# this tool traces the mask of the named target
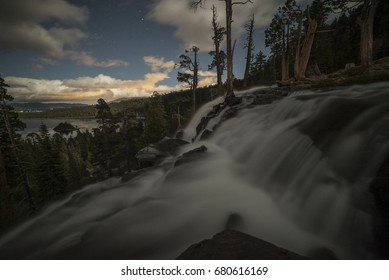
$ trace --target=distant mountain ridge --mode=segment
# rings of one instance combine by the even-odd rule
[[[83,107],[88,106],[87,104],[77,103],[53,103],[33,102],[13,102],[9,104],[14,107],[16,111],[46,111],[56,109],[62,109],[78,107]]]

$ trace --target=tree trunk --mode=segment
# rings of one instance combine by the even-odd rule
[[[234,97],[233,86],[233,62],[232,41],[232,32],[231,30],[233,9],[232,6],[232,0],[225,0],[226,8],[226,19],[227,41],[227,88],[226,99],[232,98]]]
[[[281,79],[284,83],[284,81],[288,81],[290,79],[289,72],[289,26],[287,26],[287,30],[286,39],[285,36],[285,32],[283,28],[282,40],[283,38],[283,49],[281,67]]]
[[[223,88],[222,75],[223,69],[222,69],[220,53],[220,47],[218,43],[215,47],[216,55],[216,61],[217,79],[217,94],[218,96],[222,96],[223,94]]]
[[[301,48],[298,59],[298,61],[296,56],[297,70],[295,67],[295,77],[297,80],[301,80],[305,78],[305,76],[310,57],[315,34],[317,29],[317,22],[316,20],[311,18],[309,14],[309,9],[308,11],[308,27]]]
[[[221,32],[221,31],[217,22],[217,13],[216,8],[214,5],[212,9],[213,13],[212,23],[214,34],[213,40],[214,38],[215,52],[216,67],[217,75],[217,96],[222,96],[223,94],[222,71],[223,73],[222,64],[222,63],[220,55],[220,44],[222,39]]]
[[[246,46],[247,48],[246,64],[245,68],[244,77],[243,86],[246,87],[248,86],[248,82],[249,78],[251,64],[253,45],[253,41],[254,21],[254,15],[250,20],[247,31],[248,31],[247,44]]]
[[[297,74],[299,71],[299,65],[301,50],[301,42],[302,24],[302,14],[299,14],[298,17],[298,22],[297,35],[296,52],[294,66],[294,75],[297,80]]]
[[[198,54],[199,48],[197,47],[193,47],[194,55],[194,61],[193,76],[192,95],[192,115],[194,115],[196,111],[196,91],[198,84],[198,70],[199,66],[198,59]]]
[[[366,68],[372,65],[373,59],[373,33],[374,19],[376,10],[379,0],[373,0],[369,1],[365,0],[363,6],[361,17],[359,22],[361,29],[360,53],[361,62],[361,66]]]

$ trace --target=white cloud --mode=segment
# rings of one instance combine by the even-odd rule
[[[9,76],[5,78],[6,82],[10,85],[9,92],[17,101],[65,101],[72,102],[77,101],[94,102],[99,98],[103,98],[109,100],[125,97],[132,97],[149,96],[155,91],[162,93],[175,91],[183,89],[186,86],[182,84],[175,87],[159,84],[170,78],[169,74],[173,71],[174,61],[167,61],[163,58],[148,56],[144,58],[145,63],[151,68],[152,72],[145,74],[143,79],[135,80],[124,80],[113,78],[113,77],[101,74],[94,77],[80,77],[75,79],[59,80],[35,79]],[[203,78],[199,82],[199,86],[204,86],[214,84],[216,80],[216,73],[208,71],[199,71],[199,76]]]
[[[90,66],[107,67],[127,65],[124,61],[117,60],[99,61],[90,54],[83,52],[76,51],[75,46],[82,40],[89,36],[80,28],[87,23],[89,15],[87,7],[80,7],[69,3],[65,0],[13,0],[11,1],[5,1],[1,4],[0,15],[0,48],[8,48],[37,53],[40,57],[40,63],[37,67],[42,67],[42,64],[52,64],[61,59],[67,59],[72,60],[79,64]],[[44,24],[50,22],[55,22],[55,27],[49,27]]]
[[[174,68],[175,62],[171,60],[166,62],[164,58],[158,58],[150,56],[146,56],[145,58],[144,56],[144,61],[147,65],[151,67],[152,71],[163,71],[171,72]]]
[[[217,7],[219,16],[218,19],[223,26],[225,25],[225,5],[223,1],[207,0],[203,8],[198,8],[195,12],[190,6],[191,0],[160,0],[154,2],[148,17],[159,23],[172,26],[176,29],[175,36],[182,40],[187,48],[195,45],[199,47],[201,51],[208,51],[213,50],[213,44],[211,39],[212,35],[211,27],[212,13],[210,9],[213,4]],[[269,24],[279,5],[284,3],[284,0],[253,0],[252,4],[248,3],[245,5],[234,5],[233,18],[233,38],[239,39],[245,32],[244,25],[254,13],[255,17],[255,27],[260,28]]]
[[[156,85],[169,77],[164,73],[151,73],[145,75],[144,80],[122,80],[101,74],[94,77],[81,77],[76,79],[60,80],[56,80],[34,79],[18,77],[5,77],[5,79],[10,86],[9,93],[14,96],[16,101],[78,101],[93,102],[100,98],[110,100],[123,97],[130,97],[149,96],[155,91],[171,91],[176,88],[170,87],[163,87]]]

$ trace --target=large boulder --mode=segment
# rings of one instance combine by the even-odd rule
[[[151,167],[159,164],[162,160],[168,156],[174,155],[178,147],[188,144],[188,142],[181,139],[169,138],[165,137],[165,138],[140,150],[135,156],[138,162],[138,167],[141,168]]]
[[[179,255],[177,259],[182,260],[302,260],[307,258],[282,248],[276,246],[268,242],[238,231],[232,230],[225,230],[212,237],[212,239],[206,239],[196,244],[192,245],[180,255]]]

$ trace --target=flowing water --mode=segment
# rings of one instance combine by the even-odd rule
[[[46,259],[57,258],[94,259],[98,258],[111,259],[129,258],[142,259],[174,259],[189,246],[223,230],[230,215],[235,213],[242,219],[234,228],[306,256],[315,249],[324,247],[332,251],[340,258],[374,258],[374,237],[372,231],[373,198],[369,192],[369,186],[388,152],[389,122],[389,83],[379,83],[367,86],[360,86],[317,92],[299,92],[269,105],[257,106],[247,106],[253,98],[253,90],[238,93],[243,99],[243,104],[236,117],[224,121],[207,141],[196,141],[195,129],[201,118],[221,100],[216,100],[200,109],[185,131],[184,137],[194,142],[181,148],[178,156],[168,158],[158,167],[147,171],[127,182],[122,182],[120,178],[113,178],[84,188],[63,201],[53,205],[38,217],[15,229],[0,240],[0,258],[29,258]],[[207,152],[197,159],[174,167],[174,163],[180,155],[203,145],[207,147]],[[212,130],[221,117],[208,122],[208,129]]]

